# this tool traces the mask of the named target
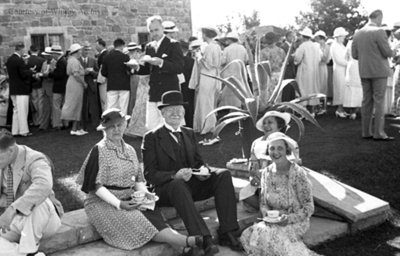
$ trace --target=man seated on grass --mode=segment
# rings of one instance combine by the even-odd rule
[[[242,246],[236,237],[238,229],[236,200],[230,172],[226,171],[218,173],[212,172],[206,167],[198,149],[194,133],[192,129],[180,126],[185,115],[183,97],[180,91],[170,91],[162,94],[162,104],[158,106],[164,119],[164,125],[157,128],[147,133],[144,138],[142,147],[144,166],[144,173],[147,181],[155,187],[155,191],[159,198],[158,206],[174,206],[182,219],[190,235],[203,235],[203,248],[206,256],[210,256],[218,253],[218,247],[212,241],[209,229],[200,214],[195,208],[194,201],[204,200],[214,196],[219,223],[219,244],[227,246],[234,250],[242,251]]]
[[[2,129],[0,132],[0,256],[5,256],[40,255],[38,252],[40,238],[53,235],[61,225],[61,217],[63,210],[60,202],[55,199],[53,189],[52,165],[45,155],[26,146],[16,144],[15,139],[8,130]]]

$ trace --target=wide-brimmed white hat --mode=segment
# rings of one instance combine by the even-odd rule
[[[299,34],[304,36],[312,38],[313,36],[312,30],[310,28],[306,27],[300,32],[299,33]]]
[[[347,36],[349,33],[342,27],[337,27],[339,28],[335,28],[333,35],[334,38],[341,36]]]
[[[82,49],[82,46],[80,44],[76,43],[74,44],[72,44],[69,49],[71,55],[72,54],[76,52],[81,49]]]
[[[276,111],[269,111],[265,113],[263,117],[258,120],[256,124],[256,128],[260,131],[264,132],[263,125],[264,119],[268,118],[269,117],[276,117],[280,118],[284,120],[286,126],[290,123],[291,117],[289,113],[282,112]]]
[[[142,48],[141,46],[134,42],[130,42],[127,47],[127,50],[130,51],[137,50],[141,50]]]
[[[237,33],[233,32],[230,32],[226,34],[223,38],[228,39],[230,39],[238,41],[239,39],[239,35]]]
[[[174,22],[172,21],[163,21],[162,24],[165,33],[169,33],[178,32],[179,30],[176,26]]]
[[[296,149],[298,145],[297,142],[285,134],[281,132],[274,132],[268,136],[266,140],[267,146],[268,149],[270,143],[274,141],[281,140],[287,141],[286,142],[291,150],[291,152],[295,152]]]
[[[325,32],[321,30],[317,31],[314,35],[314,37],[321,36],[325,38],[326,40],[327,37]]]
[[[42,53],[42,55],[48,56],[51,55],[52,52],[51,47],[45,47],[45,49]]]
[[[51,46],[51,53],[59,54],[62,55],[63,53],[62,49],[60,45],[55,45]]]

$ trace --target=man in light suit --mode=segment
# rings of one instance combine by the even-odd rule
[[[147,21],[147,26],[151,37],[154,41],[148,44],[145,49],[145,55],[150,57],[146,59],[142,59],[145,65],[141,65],[138,74],[150,74],[150,79],[149,83],[150,87],[149,94],[149,101],[146,110],[146,127],[150,130],[155,128],[163,123],[161,112],[157,108],[161,101],[161,96],[166,92],[172,90],[180,90],[178,74],[183,73],[184,59],[179,43],[175,40],[171,39],[164,35],[164,29],[162,25],[162,18],[159,16],[152,16]]]
[[[54,196],[52,188],[53,184],[52,169],[51,164],[45,155],[28,147],[16,144],[15,140],[9,131],[4,129],[0,131],[0,192],[0,256],[11,255],[33,255],[38,251],[40,238],[53,235],[61,225],[61,218],[63,211],[61,204]]]
[[[374,10],[369,16],[369,22],[354,35],[352,46],[352,57],[359,61],[359,71],[361,79],[363,91],[363,96],[361,112],[362,130],[362,138],[369,139],[388,141],[395,139],[387,135],[384,130],[385,121],[384,118],[384,105],[387,82],[387,78],[390,73],[388,58],[394,55],[390,47],[386,33],[381,27],[383,16],[382,10]],[[375,108],[375,113],[374,124],[372,127],[372,115]]]
[[[204,200],[214,196],[220,226],[218,231],[220,245],[228,246],[234,250],[242,250],[241,244],[235,236],[238,229],[236,199],[231,176],[229,171],[209,172],[200,154],[193,130],[189,128],[181,126],[185,111],[183,105],[186,105],[180,91],[170,91],[163,94],[161,104],[158,106],[165,121],[164,125],[147,133],[144,137],[142,148],[144,167],[144,174],[147,181],[155,187],[155,192],[160,198],[158,206],[174,206],[182,219],[190,235],[203,235],[203,248],[206,255],[211,256],[218,252],[218,247],[213,244],[210,232],[203,219],[195,207],[194,201]]]

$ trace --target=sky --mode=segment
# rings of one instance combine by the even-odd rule
[[[310,0],[191,0],[192,6],[192,12],[193,32],[197,31],[204,26],[213,26],[225,23],[226,17],[232,15],[237,16],[238,13],[249,15],[255,10],[259,11],[261,21],[261,25],[275,25],[280,26],[291,25],[295,25],[295,16],[299,15],[299,11],[310,11]],[[367,12],[377,9],[381,9],[384,14],[384,23],[391,25],[395,22],[400,21],[400,0],[361,0],[361,4],[363,5]]]

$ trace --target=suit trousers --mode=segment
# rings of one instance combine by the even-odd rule
[[[385,121],[384,118],[385,97],[387,82],[387,78],[361,78],[362,87],[363,91],[363,96],[361,112],[362,134],[363,137],[373,136],[375,138],[381,138],[387,136],[384,130]],[[372,126],[372,117],[373,111],[375,111],[374,123]]]
[[[98,85],[98,89],[100,102],[102,112],[104,112],[107,108],[107,82],[103,82],[105,83],[101,83]]]
[[[29,95],[12,95],[11,97],[13,104],[13,109],[12,130],[12,134],[14,135],[18,135],[25,134],[29,133],[28,121],[29,101]]]
[[[107,109],[114,108],[120,109],[123,114],[127,114],[128,107],[129,103],[130,91],[128,90],[113,90],[111,91],[107,91]]]
[[[41,88],[32,89],[30,100],[34,108],[32,111],[32,120],[34,125],[38,126],[40,125],[40,121],[42,117],[43,113],[43,89]]]
[[[61,113],[62,107],[64,103],[65,98],[65,94],[55,93],[53,93],[52,116],[52,124],[53,128],[60,128],[64,126],[66,127],[68,123],[67,121],[62,121],[61,118]]]
[[[49,128],[52,109],[53,91],[52,93],[53,87],[53,80],[51,79],[44,79],[42,83],[43,95],[43,108],[42,115],[40,119],[40,124],[39,128],[45,130]]]
[[[12,221],[10,227],[11,230],[4,233],[6,234],[0,233],[0,256],[6,256],[13,255],[17,256],[35,252],[38,251],[40,239],[51,236],[56,233],[56,232],[61,225],[61,220],[57,214],[54,206],[50,199],[47,198],[43,203],[35,207],[30,215],[26,216],[22,215],[17,215]]]
[[[179,215],[182,219],[185,225],[189,235],[210,235],[208,228],[200,214],[195,207],[194,202],[207,199],[213,196],[215,197],[215,204],[219,222],[219,228],[218,233],[221,234],[238,229],[236,199],[231,175],[229,171],[224,171],[218,174],[213,173],[208,180],[201,181],[194,176],[187,182],[180,179],[176,179],[169,182],[156,188],[156,193],[160,198],[157,206],[174,206]]]

